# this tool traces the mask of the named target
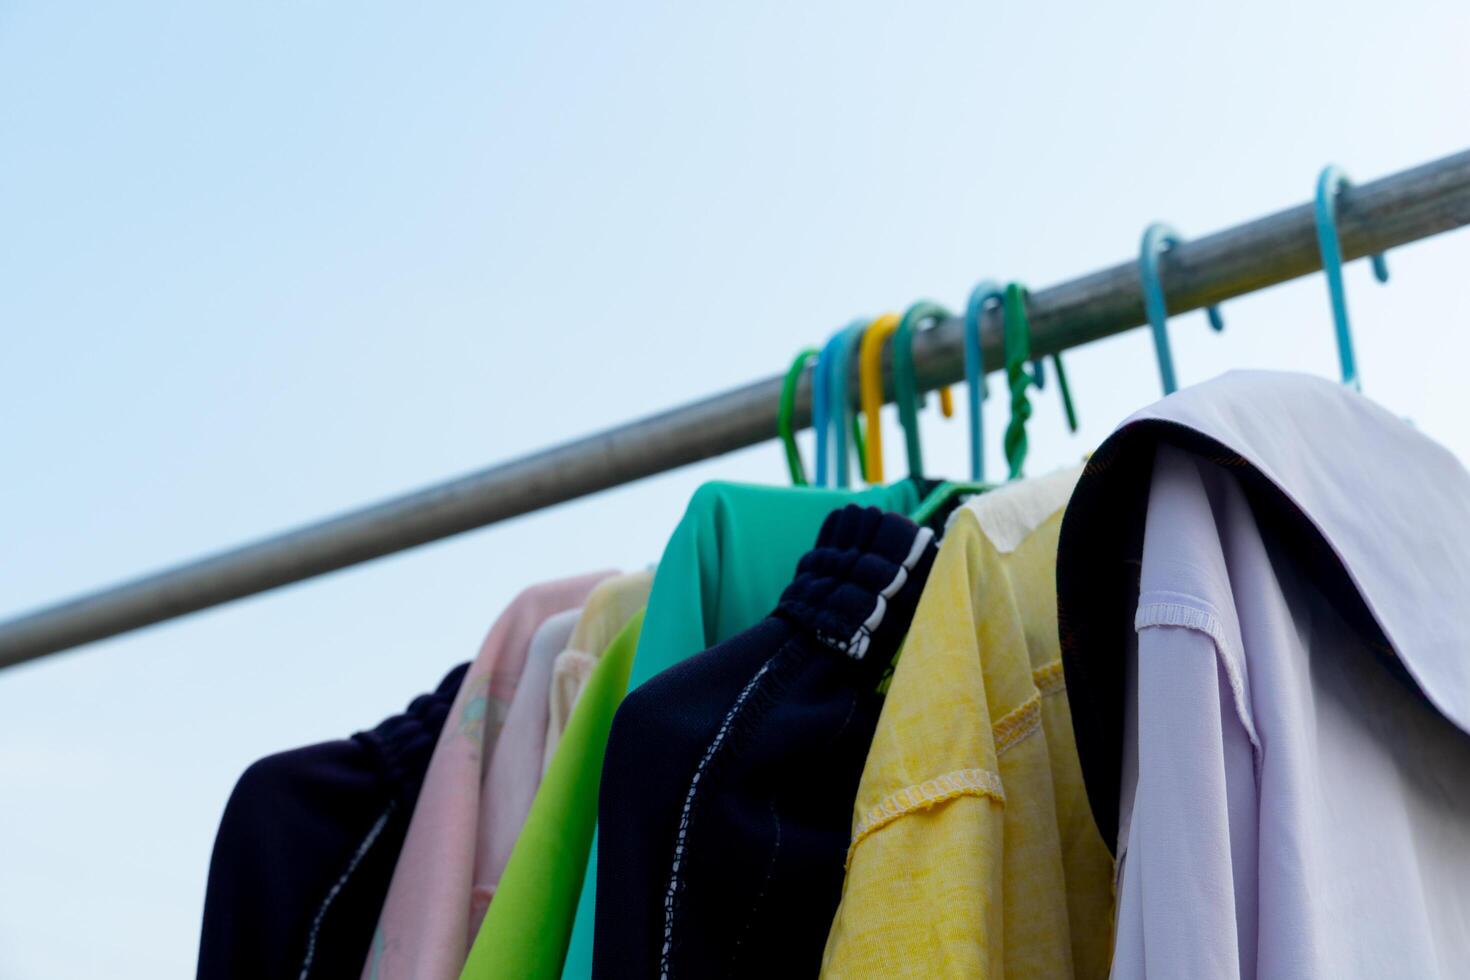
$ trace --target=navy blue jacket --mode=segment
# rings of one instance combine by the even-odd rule
[[[356,977],[360,973],[432,751],[466,670],[467,663],[452,670],[433,693],[417,697],[403,713],[351,738],[300,748],[264,758],[250,766],[240,778],[227,805],[217,835],[208,878],[197,973],[198,980],[258,980]]]
[[[815,976],[841,891],[855,795],[882,703],[878,688],[906,632],[936,552],[933,531],[877,509],[848,506],[831,514],[772,615],[754,627],[663,672],[629,694],[616,714],[604,762],[599,811],[600,837],[594,951],[595,978]]]

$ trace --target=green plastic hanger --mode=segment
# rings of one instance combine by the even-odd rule
[[[809,360],[818,356],[819,352],[816,348],[805,348],[796,355],[784,379],[778,407],[778,433],[784,447],[789,471],[794,486],[805,486],[809,485],[795,439],[793,422],[796,388]],[[823,379],[813,376],[813,392]]]
[[[1058,378],[1059,391],[1069,432],[1075,434],[1078,428],[1077,418],[1071,395],[1070,388],[1060,354],[1051,354],[1051,359]],[[1044,390],[1045,384],[1044,359],[1038,358],[1032,361],[1033,383],[1037,390]]]
[[[1040,362],[1030,371],[1030,328],[1026,309],[1027,291],[1021,284],[1012,282],[1005,287],[1002,305],[1006,376],[1011,395],[1011,418],[1003,437],[1010,481],[1021,478],[1028,449],[1026,426],[1032,412],[1027,388],[1042,385]],[[978,481],[952,481],[939,484],[910,516],[917,523],[926,523],[956,496],[983,493],[993,489],[993,485]],[[1069,429],[1075,432],[1078,425],[1068,382],[1060,357],[1052,356]],[[900,399],[901,412],[906,400]]]
[[[1004,434],[1004,448],[1011,480],[1019,479],[1022,475],[1028,448],[1026,425],[1033,411],[1026,390],[1036,379],[1025,369],[1030,357],[1030,332],[1026,309],[1026,290],[1020,283],[1012,282],[1006,286],[1003,307],[1005,366],[1007,381],[1010,392],[1010,420]]]
[[[1008,480],[1021,479],[1029,446],[1025,428],[1032,411],[1027,389],[1032,386],[1040,389],[1044,383],[1040,360],[1035,361],[1031,370],[1027,370],[1027,362],[1031,361],[1029,321],[1026,308],[1028,293],[1024,286],[1014,282],[1007,285],[1003,305],[1003,329],[1007,380],[1011,395],[1011,417],[1004,436],[1004,447],[1009,470]],[[1051,355],[1069,431],[1075,433],[1078,427],[1077,418],[1066,373],[1059,355]]]
[[[925,525],[951,501],[960,496],[968,497],[987,492],[995,487],[991,484],[972,481],[947,481],[940,484],[931,492],[909,516],[917,524]]]

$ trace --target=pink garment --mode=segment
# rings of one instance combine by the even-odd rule
[[[479,837],[483,845],[477,850],[469,927],[471,935],[476,935],[539,786],[549,710],[549,694],[554,662],[570,640],[581,610],[573,609],[556,614],[543,623],[532,639],[528,658],[485,775]]]
[[[470,927],[471,895],[477,855],[484,844],[480,834],[483,788],[488,765],[527,657],[533,634],[550,616],[582,606],[594,586],[614,572],[601,572],[530,587],[517,596],[494,624],[469,670],[436,745],[388,891],[362,975],[363,980],[456,980],[475,936]]]

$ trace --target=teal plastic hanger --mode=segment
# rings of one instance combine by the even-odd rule
[[[832,454],[830,442],[832,437],[831,422],[828,418],[828,405],[825,400],[828,393],[828,365],[832,359],[832,347],[839,335],[834,333],[822,347],[822,353],[817,354],[817,367],[811,375],[811,428],[817,437],[817,486],[828,486],[829,472]]]
[[[1004,324],[1005,352],[1005,380],[1010,388],[1010,422],[1005,428],[1005,462],[1010,469],[1010,479],[1020,479],[1026,464],[1026,423],[1030,418],[1030,399],[1025,390],[1036,384],[1036,376],[1025,367],[1030,359],[1030,323],[1026,313],[1026,288],[1016,282],[1010,282],[1001,295],[1001,318]],[[941,483],[911,515],[915,523],[925,523],[958,494],[982,494],[992,486],[976,480],[968,483]],[[966,311],[966,336],[978,342],[979,315],[995,295],[995,285],[983,282],[972,292]],[[1076,414],[1072,407],[1072,395],[1059,359],[1055,361],[1058,388],[1062,389],[1069,425],[1076,426]],[[979,357],[969,358],[979,373]],[[978,406],[978,401],[972,393],[972,406]]]
[[[785,376],[779,401],[777,422],[778,434],[783,444],[793,486],[808,486],[805,470],[795,439],[793,421],[796,388],[809,361],[820,356],[816,348],[805,348],[797,354]],[[813,423],[820,437],[822,429],[818,424],[816,402],[821,386],[821,379],[818,372],[813,372]],[[822,451],[819,438],[819,458]]]
[[[1337,341],[1343,384],[1361,391],[1361,383],[1357,370],[1345,297],[1342,269],[1343,259],[1336,219],[1336,199],[1341,190],[1352,187],[1351,180],[1337,167],[1329,164],[1319,175],[1315,197],[1315,221],[1321,260],[1327,280]],[[1371,255],[1374,276],[1381,284],[1388,281],[1389,273],[1383,253]]]
[[[912,336],[920,323],[936,321],[949,315],[943,307],[929,301],[920,301],[908,307],[895,333],[892,347],[895,394],[906,441],[911,478],[921,477],[923,468],[921,446],[918,439],[918,414],[920,402],[913,364]],[[934,488],[909,516],[917,523],[925,524],[956,497],[984,492],[992,487],[979,481],[945,481]],[[983,296],[974,310],[967,308],[966,323],[966,350],[967,378],[970,390],[972,452],[976,447],[974,421],[978,415],[977,387],[973,378],[976,371],[983,385],[983,373],[978,366],[978,355],[971,355],[971,346],[978,347],[978,317],[985,300]],[[970,305],[975,307],[975,294]]]
[[[1159,256],[1164,250],[1178,245],[1184,240],[1175,229],[1163,222],[1154,222],[1147,227],[1141,239],[1138,267],[1146,314],[1152,333],[1164,392],[1167,396],[1177,391],[1177,383],[1167,331],[1167,310],[1159,269]],[[1208,306],[1206,310],[1210,326],[1217,332],[1224,330],[1223,319],[1217,306]]]
[[[918,410],[921,406],[914,366],[912,345],[914,334],[920,324],[936,322],[950,315],[941,305],[927,301],[919,301],[910,305],[904,314],[895,332],[892,344],[892,365],[895,394],[902,428],[904,432],[909,474],[910,478],[921,478],[923,474],[922,449],[919,432]]]
[[[966,308],[964,334],[964,352],[968,401],[971,478],[978,483],[984,482],[984,466],[982,405],[988,396],[982,350],[981,317],[988,305],[1003,303],[1004,293],[1000,285],[990,279],[978,284],[971,292]]]
[[[832,417],[836,486],[844,489],[849,486],[850,470],[847,436],[850,430],[859,463],[860,477],[867,478],[862,468],[865,457],[865,447],[859,419],[853,409],[849,394],[850,367],[856,356],[856,349],[869,319],[855,320],[840,332],[837,348],[827,367],[827,402]]]
[[[841,330],[832,335],[822,348],[817,358],[812,384],[812,423],[815,434],[816,450],[816,464],[815,471],[816,485],[825,487],[829,485],[830,433],[831,422],[828,401],[829,391],[824,383],[829,365],[841,336]]]

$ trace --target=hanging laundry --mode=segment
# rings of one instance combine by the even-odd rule
[[[543,767],[549,767],[563,731],[568,723],[580,691],[595,668],[603,652],[634,615],[646,607],[653,580],[652,570],[641,570],[616,576],[599,584],[589,597],[567,646],[556,658],[551,685]]]
[[[581,610],[574,608],[549,617],[534,633],[525,664],[487,768],[479,820],[479,836],[486,844],[476,852],[469,924],[472,934],[478,930],[540,783],[548,716],[549,697],[554,661],[570,640]]]
[[[975,496],[953,514],[893,676],[850,816],[851,838],[841,904],[832,921],[820,972],[829,977],[1106,977],[1112,923],[1111,858],[1088,811],[1063,685],[1055,615],[1055,571],[1061,512],[1081,471],[1076,468]]]
[[[925,487],[908,481],[854,492],[806,488],[779,488],[723,483],[706,484],[697,491],[665,549],[657,570],[629,684],[635,688],[669,667],[755,625],[775,607],[798,562],[831,512],[850,502],[906,513],[917,506]],[[574,980],[585,980],[592,972],[598,842],[595,835],[562,976]]]
[[[1463,607],[1470,585],[1470,477],[1449,452],[1345,386],[1291,374],[1240,371],[1181,392],[1130,418],[1095,454],[1069,508],[1061,538],[1059,597],[1064,659],[1079,747],[1095,817],[1119,855],[1119,902],[1114,977],[1447,977],[1463,975],[1470,951],[1470,672]]]
[[[552,615],[583,606],[594,585],[615,573],[606,571],[534,586],[517,595],[491,629],[468,672],[434,752],[367,957],[361,968],[363,980],[451,980],[459,974],[474,936],[469,927],[477,854],[489,844],[479,833],[485,775],[536,630]]]
[[[522,980],[560,975],[597,818],[598,793],[609,729],[626,688],[643,621],[642,610],[635,613],[598,659],[586,682],[537,795],[462,973],[462,980]]]
[[[736,636],[670,668],[631,692],[618,712],[609,742],[599,814],[603,834],[599,869],[594,977],[814,975],[840,893],[852,803],[882,701],[877,689],[905,633],[935,554],[933,531],[874,508],[846,507],[830,515],[771,616]]]
[[[270,756],[251,765],[240,778],[222,816],[210,865],[197,967],[198,980],[306,980],[352,976],[364,958],[435,745],[469,665],[452,669],[434,692],[414,699],[405,712],[347,740],[323,743]]]

